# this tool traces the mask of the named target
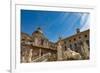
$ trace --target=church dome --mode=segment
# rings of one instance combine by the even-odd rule
[[[32,33],[32,37],[33,39],[37,37],[38,38],[45,39],[43,40],[48,40],[44,35],[42,29],[39,27],[36,29],[37,30]]]
[[[39,27],[38,27],[35,32],[32,33],[39,33],[43,34],[43,32],[41,28]]]
[[[32,35],[37,34],[43,34],[43,32],[41,28],[39,27],[38,27],[35,32],[32,33]]]

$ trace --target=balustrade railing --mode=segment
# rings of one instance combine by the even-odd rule
[[[48,53],[44,54],[44,55],[39,57],[32,61],[33,62],[43,62],[48,60],[48,59],[51,55],[51,53]]]

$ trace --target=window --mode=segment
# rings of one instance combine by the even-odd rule
[[[45,42],[42,38],[41,40],[41,44],[42,46],[44,42],[45,44]]]
[[[85,35],[85,39],[87,36],[88,35]]]
[[[65,50],[67,50],[67,47],[65,45]]]
[[[78,44],[74,43],[74,50],[77,51],[77,45]]]
[[[68,41],[71,42],[71,40]]]
[[[76,49],[77,46],[77,45],[78,44],[74,43]]]
[[[81,39],[80,35],[79,38],[80,39]]]
[[[64,41],[64,44],[66,44],[66,41]]]
[[[86,40],[87,45],[89,46],[89,40]]]
[[[76,41],[75,37],[74,40],[75,41]]]
[[[70,49],[72,49],[72,45],[70,43]]]
[[[82,41],[78,41],[78,42],[79,45],[83,45],[83,42]]]

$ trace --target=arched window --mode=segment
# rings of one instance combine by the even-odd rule
[[[74,38],[74,41],[76,41],[76,38]]]
[[[77,44],[75,42],[74,44],[75,48],[77,48]]]
[[[79,39],[81,39],[81,36],[79,36]]]
[[[74,43],[74,51],[77,51],[77,45],[78,44]]]
[[[68,41],[71,42],[71,40]]]
[[[89,46],[89,40],[86,40],[87,45]]]
[[[72,45],[70,43],[70,49],[72,49]]]
[[[41,40],[41,45],[43,45],[45,41],[42,39]]]
[[[78,45],[83,45],[83,42],[82,41],[78,41]]]
[[[67,49],[66,45],[64,50],[68,50]]]
[[[87,35],[84,35],[85,38],[87,38]]]

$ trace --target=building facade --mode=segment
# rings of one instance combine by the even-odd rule
[[[56,61],[69,60],[76,59],[74,60],[83,59],[81,60],[89,59],[89,53],[90,49],[89,45],[90,47],[89,42],[89,30],[88,30],[81,32],[80,33],[79,29],[77,29],[77,33],[71,36],[66,38],[62,38],[55,43],[52,42],[47,39],[44,35],[42,30],[40,29],[42,28],[37,28],[37,30],[35,32],[34,31],[30,37],[29,35],[25,33],[21,33],[21,63],[28,63],[35,62],[50,61]],[[82,57],[80,58],[75,58],[76,54],[80,56]],[[67,56],[70,54],[71,54],[72,57],[70,58]],[[67,53],[68,55],[65,55]]]
[[[89,33],[91,31],[87,30],[82,32],[81,33],[79,29],[77,29],[76,34],[73,35],[69,37],[63,39],[59,41],[58,42],[58,43],[61,42],[63,49],[63,51],[65,51],[69,48],[73,51],[77,52],[78,54],[79,52],[82,57],[82,59],[89,59],[89,55],[90,51],[89,53],[90,49],[89,38],[90,40],[89,36],[90,38]]]

